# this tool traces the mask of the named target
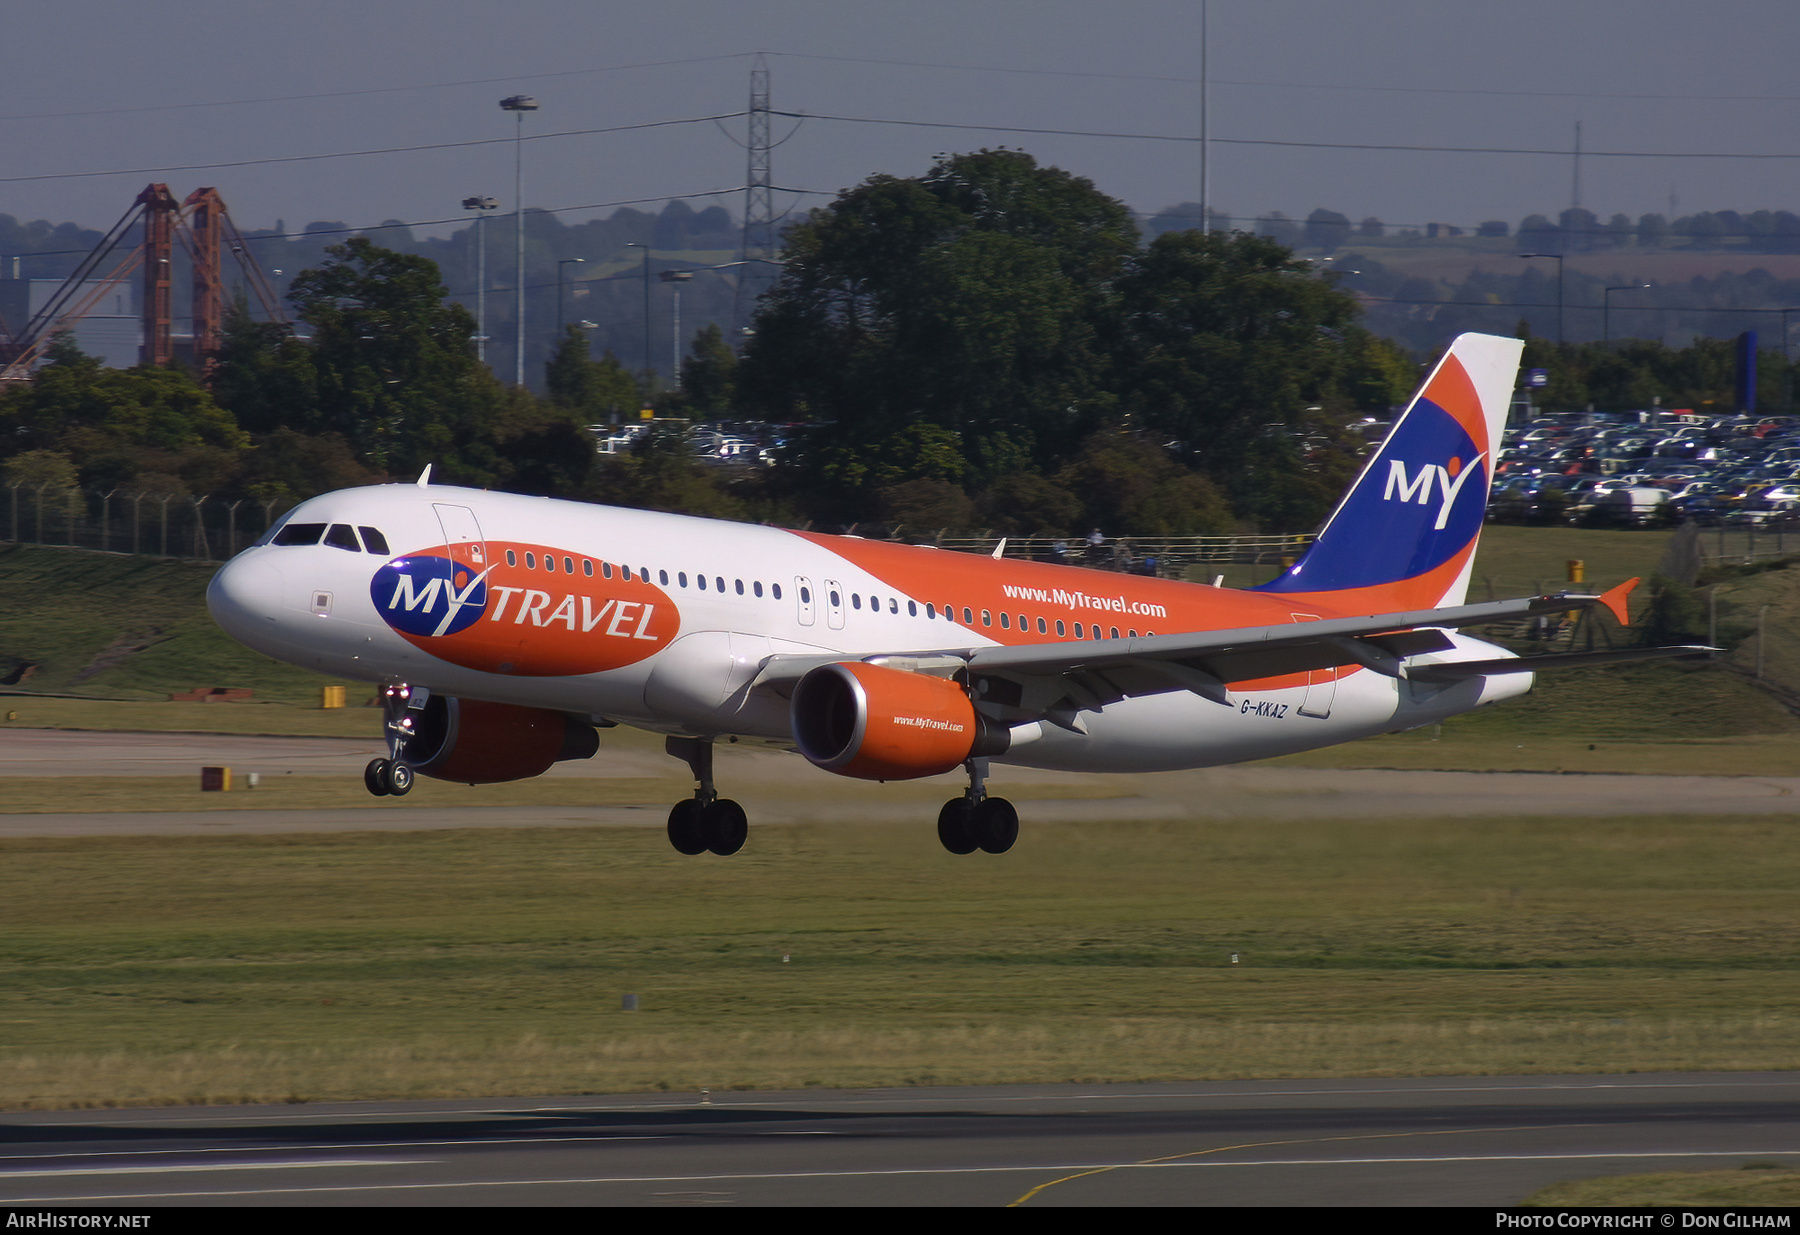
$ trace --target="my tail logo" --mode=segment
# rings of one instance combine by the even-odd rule
[[[1436,530],[1443,530],[1464,483],[1479,470],[1478,466],[1486,457],[1486,452],[1481,452],[1467,465],[1454,455],[1446,465],[1426,463],[1410,476],[1405,461],[1398,459],[1391,460],[1383,494],[1383,501],[1415,502],[1429,507],[1435,489],[1442,495],[1434,526]]]

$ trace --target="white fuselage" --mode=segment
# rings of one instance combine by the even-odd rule
[[[307,501],[288,515],[282,529],[326,525],[336,542],[258,544],[222,567],[208,596],[213,614],[234,638],[273,657],[329,675],[427,686],[434,693],[561,711],[668,733],[793,742],[784,697],[751,689],[768,657],[779,655],[916,658],[974,648],[1286,623],[1321,616],[1321,606],[1263,594],[672,515],[440,486],[392,485],[337,492]],[[1043,724],[996,761],[1082,771],[1146,771],[1209,766],[1304,750],[1436,721],[1530,689],[1525,672],[1434,687],[1354,667],[1232,685],[1222,701],[1180,689],[1127,698],[1083,715],[1085,731]],[[1491,645],[1451,632],[1450,647],[1421,661],[1484,660],[1507,654]],[[453,578],[404,573],[433,554]]]

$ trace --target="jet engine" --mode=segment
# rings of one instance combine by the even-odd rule
[[[854,662],[839,662],[812,669],[797,684],[789,707],[792,729],[801,752],[816,766],[841,775],[872,780],[904,780],[935,775],[954,769],[969,758],[1003,755],[1011,743],[1008,729],[978,714],[961,686],[943,678]]]
[[[558,711],[433,695],[423,708],[406,712],[411,732],[403,744],[402,759],[418,773],[438,779],[468,784],[497,783],[542,775],[555,762],[593,757],[600,745],[597,730]]]

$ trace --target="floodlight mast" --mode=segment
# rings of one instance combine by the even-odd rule
[[[516,260],[516,278],[515,385],[525,385],[525,271],[522,184],[522,129],[524,113],[539,110],[539,105],[535,98],[525,95],[514,95],[501,100],[499,106],[504,110],[514,112],[518,121],[515,142]]]
[[[476,211],[476,242],[478,271],[477,310],[478,323],[477,338],[478,359],[485,362],[485,347],[487,340],[485,313],[485,220],[488,213],[499,209],[499,202],[491,196],[473,196],[463,199],[462,205],[465,210]]]

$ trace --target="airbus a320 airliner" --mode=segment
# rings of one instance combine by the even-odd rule
[[[401,484],[344,490],[304,501],[216,574],[207,601],[219,625],[249,647],[314,671],[382,684],[389,756],[370,762],[364,780],[375,795],[406,794],[418,774],[471,784],[519,780],[598,750],[598,729],[624,724],[666,734],[666,750],[691,765],[698,788],[669,813],[669,840],[682,853],[736,853],[748,835],[745,811],[715,791],[711,753],[717,740],[755,740],[795,750],[828,773],[886,782],[967,769],[969,788],[939,811],[939,840],[954,853],[1007,851],[1019,832],[1015,808],[984,790],[991,763],[1118,774],[1203,767],[1301,751],[1442,720],[1529,690],[1533,669],[1704,650],[1680,647],[1525,658],[1458,632],[1461,627],[1604,604],[1624,623],[1626,583],[1601,597],[1565,594],[1469,605],[1464,600],[1522,344],[1472,333],[1454,341],[1302,557],[1270,583],[1247,590],[432,484]]]

